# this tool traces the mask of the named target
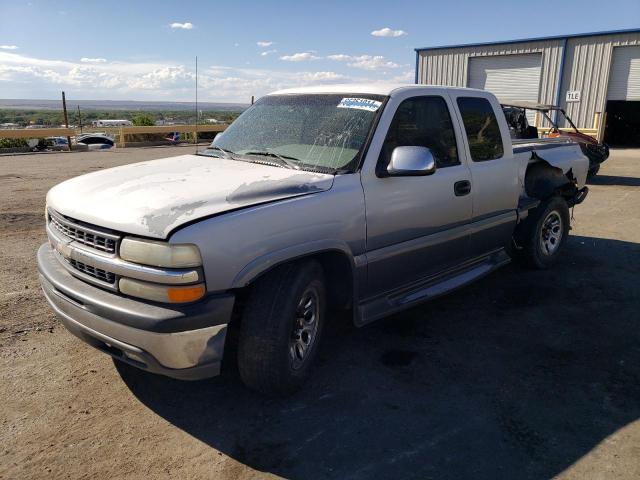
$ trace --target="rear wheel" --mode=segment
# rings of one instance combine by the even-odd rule
[[[570,224],[569,210],[566,201],[561,197],[555,196],[542,203],[538,207],[531,211],[520,227],[517,235],[517,239],[522,248],[518,253],[530,267],[540,269],[547,269],[556,262],[568,235]]]
[[[238,366],[241,378],[248,387],[268,395],[287,395],[298,389],[309,375],[316,357],[325,319],[326,299],[322,267],[315,261],[308,261],[279,267],[271,273],[258,280],[254,286],[244,310],[240,332],[238,348]]]

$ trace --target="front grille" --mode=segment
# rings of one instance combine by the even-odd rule
[[[73,259],[68,259],[68,261],[72,267],[81,272],[85,274],[110,284],[114,284],[116,277],[114,273],[103,270],[83,263]]]
[[[118,236],[106,233],[87,226],[82,225],[77,222],[50,211],[49,213],[50,223],[53,228],[61,234],[82,244],[101,251],[113,254],[116,250]]]

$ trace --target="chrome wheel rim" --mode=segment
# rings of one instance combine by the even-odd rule
[[[540,244],[543,255],[553,255],[558,249],[562,240],[563,232],[563,224],[562,219],[558,212],[552,210],[545,218],[542,224],[540,235]]]
[[[296,308],[293,328],[289,346],[289,351],[292,367],[294,369],[299,369],[304,363],[313,347],[317,336],[319,321],[319,297],[314,287],[309,287],[302,295]]]

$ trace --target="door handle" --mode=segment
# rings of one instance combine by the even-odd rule
[[[464,196],[470,193],[471,191],[471,182],[467,180],[461,180],[463,181],[459,181],[455,182],[454,187],[454,192],[456,196]]]

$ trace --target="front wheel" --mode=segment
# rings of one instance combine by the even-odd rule
[[[241,324],[238,348],[238,366],[241,378],[248,387],[265,394],[279,396],[289,394],[298,389],[309,375],[316,357],[325,319],[326,298],[322,268],[315,260],[279,267],[256,282],[245,306]]]
[[[569,210],[566,202],[562,197],[554,196],[542,203],[538,207],[531,211],[520,227],[517,238],[522,247],[519,253],[529,266],[538,269],[547,269],[557,261],[570,229],[570,219]]]

